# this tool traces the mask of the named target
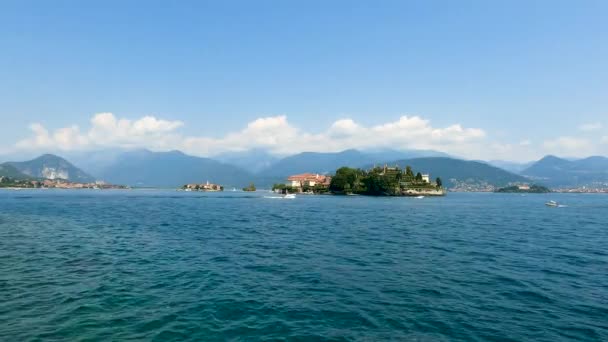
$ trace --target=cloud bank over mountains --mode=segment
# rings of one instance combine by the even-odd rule
[[[395,121],[366,126],[347,118],[338,120],[325,129],[317,127],[297,127],[291,124],[285,115],[260,118],[248,123],[242,130],[228,133],[220,137],[183,135],[180,130],[186,123],[160,119],[153,116],[147,116],[134,120],[118,118],[113,113],[98,113],[91,118],[89,127],[84,130],[75,125],[68,126],[51,131],[39,122],[30,125],[31,135],[15,144],[14,151],[82,151],[109,148],[146,148],[154,150],[180,150],[186,153],[199,156],[212,156],[226,152],[264,149],[274,154],[285,155],[308,151],[323,152],[334,152],[349,149],[372,149],[379,148],[436,150],[471,159],[496,159],[527,160],[549,153],[573,156],[579,156],[605,152],[607,137],[598,136],[595,142],[588,136],[591,132],[599,132],[603,128],[600,123],[581,125],[582,137],[564,136],[542,142],[536,145],[528,139],[512,144],[495,141],[481,128],[465,127],[457,123],[444,127],[434,127],[430,121],[419,116],[402,116]]]

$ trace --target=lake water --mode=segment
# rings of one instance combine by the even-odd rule
[[[171,191],[126,191],[0,190],[0,341],[50,340],[254,340],[291,339],[295,340],[504,341],[608,341],[608,195],[449,194],[446,198],[383,198],[320,196],[300,196],[294,200],[264,198],[270,193],[191,193]],[[544,207],[550,198],[568,205],[562,208]]]

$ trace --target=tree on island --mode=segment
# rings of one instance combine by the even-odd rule
[[[419,171],[417,176],[409,165],[404,172],[398,168],[376,167],[366,170],[343,167],[338,169],[331,181],[329,191],[338,194],[359,194],[377,196],[400,196],[425,189],[434,191],[442,187],[423,180],[423,176]],[[440,185],[442,180],[439,180]]]
[[[251,184],[247,187],[242,189],[244,190],[243,191],[251,192],[256,191],[256,187],[255,187],[254,183],[249,183]]]
[[[441,178],[437,177],[436,180],[436,186],[439,188],[443,187],[442,186],[442,182]]]
[[[351,187],[349,183],[347,183],[345,184],[343,189],[344,193],[348,194],[351,193]]]
[[[357,182],[358,184],[359,174],[363,171],[347,167],[342,167],[337,170],[335,175],[332,179],[330,185],[330,190],[336,192],[343,192],[347,191],[351,191],[351,189],[356,188]]]
[[[272,188],[272,191],[277,191],[280,193],[286,194],[287,193],[294,193],[295,191],[295,190],[291,185],[287,185],[282,183],[276,183],[278,184],[274,184]]]
[[[406,175],[406,180],[410,181],[414,178],[414,174],[412,169],[411,166],[406,166],[406,170],[405,177]]]

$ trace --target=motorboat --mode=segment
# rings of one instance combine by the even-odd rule
[[[550,200],[550,201],[545,203],[546,206],[553,207],[558,207],[559,205],[556,201]]]
[[[285,199],[295,199],[296,197],[296,195],[294,194],[286,194],[282,197]]]

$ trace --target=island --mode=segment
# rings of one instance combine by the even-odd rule
[[[220,185],[211,183],[208,180],[206,183],[198,184],[195,183],[183,185],[181,190],[188,191],[199,191],[212,192],[223,191],[224,187]]]
[[[329,189],[333,194],[380,196],[446,196],[446,191],[442,185],[442,181],[439,177],[432,183],[429,174],[415,173],[409,165],[402,169],[398,166],[390,167],[384,164],[384,167],[376,167],[366,170],[343,167],[337,170],[335,175],[331,180]]]
[[[429,174],[415,173],[409,165],[403,169],[398,166],[391,167],[385,165],[381,167],[374,167],[368,170],[346,167],[341,167],[331,176],[308,173],[290,176],[285,184],[275,184],[272,189],[276,192],[285,194],[290,193],[317,194],[353,195],[384,196],[445,196],[447,191],[443,186],[442,181],[439,177],[432,181]]]
[[[248,192],[254,192],[256,191],[256,187],[255,187],[254,183],[250,183],[250,185],[249,186],[242,189],[243,191]]]
[[[515,185],[502,188],[499,189],[494,192],[501,193],[548,193],[552,191],[548,188],[544,186],[534,184],[532,185]]]

